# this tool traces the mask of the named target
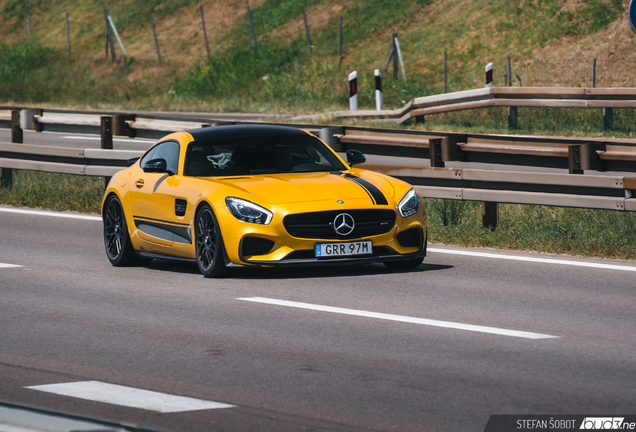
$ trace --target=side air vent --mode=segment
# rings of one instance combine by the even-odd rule
[[[187,201],[183,199],[176,199],[175,202],[175,212],[176,216],[185,216],[186,211],[187,207]]]

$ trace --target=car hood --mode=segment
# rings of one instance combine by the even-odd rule
[[[316,173],[262,174],[258,175],[215,179],[215,181],[235,188],[253,195],[256,200],[272,204],[278,204],[332,200],[363,199],[369,199],[370,204],[386,204],[386,200],[393,198],[395,193],[392,184],[381,175],[373,172],[351,173],[329,173],[321,172]]]

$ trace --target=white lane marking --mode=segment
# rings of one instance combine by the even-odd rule
[[[504,329],[500,328],[466,324],[420,318],[373,312],[343,308],[289,301],[258,297],[251,297],[249,298],[236,298],[240,300],[282,306],[348,315],[409,323],[454,329],[508,336],[533,339],[559,338],[558,336]]]
[[[9,264],[5,263],[0,263],[0,268],[13,268],[24,267],[20,265]]]
[[[523,256],[509,255],[479,252],[432,248],[428,248],[428,251],[435,253],[440,253],[460,255],[499,259],[534,262],[549,264],[555,264],[575,266],[595,268],[616,270],[629,271],[636,271],[636,267],[632,266],[625,266],[610,264],[593,263],[581,261],[561,260],[557,259],[539,258]]]
[[[166,413],[200,410],[230,408],[236,406],[222,403],[162,393],[96,381],[77,382],[32,386],[24,387],[29,389],[94,401]]]
[[[148,144],[156,142],[154,140],[132,139],[118,138],[114,138],[113,136],[113,141],[116,142],[123,142],[144,143]],[[87,140],[101,140],[101,137],[83,136],[63,136],[62,138],[68,139]]]
[[[96,221],[102,221],[102,218],[99,216],[91,216],[78,214],[74,214],[62,212],[45,211],[35,210],[29,210],[17,208],[5,207],[0,207],[0,212],[14,213],[32,215],[45,216],[66,218],[75,219],[89,220]]]

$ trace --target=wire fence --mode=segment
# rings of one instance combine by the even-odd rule
[[[527,65],[515,68],[512,72],[512,81],[514,86],[538,87],[636,87],[636,75],[634,71],[635,60],[625,59],[611,60],[597,60],[595,71],[593,62],[574,61],[557,63],[553,62],[536,60]]]

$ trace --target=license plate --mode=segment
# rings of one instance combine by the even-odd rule
[[[372,255],[372,241],[356,241],[354,242],[322,243],[317,243],[315,246],[315,257],[321,257],[349,256],[354,255]]]

